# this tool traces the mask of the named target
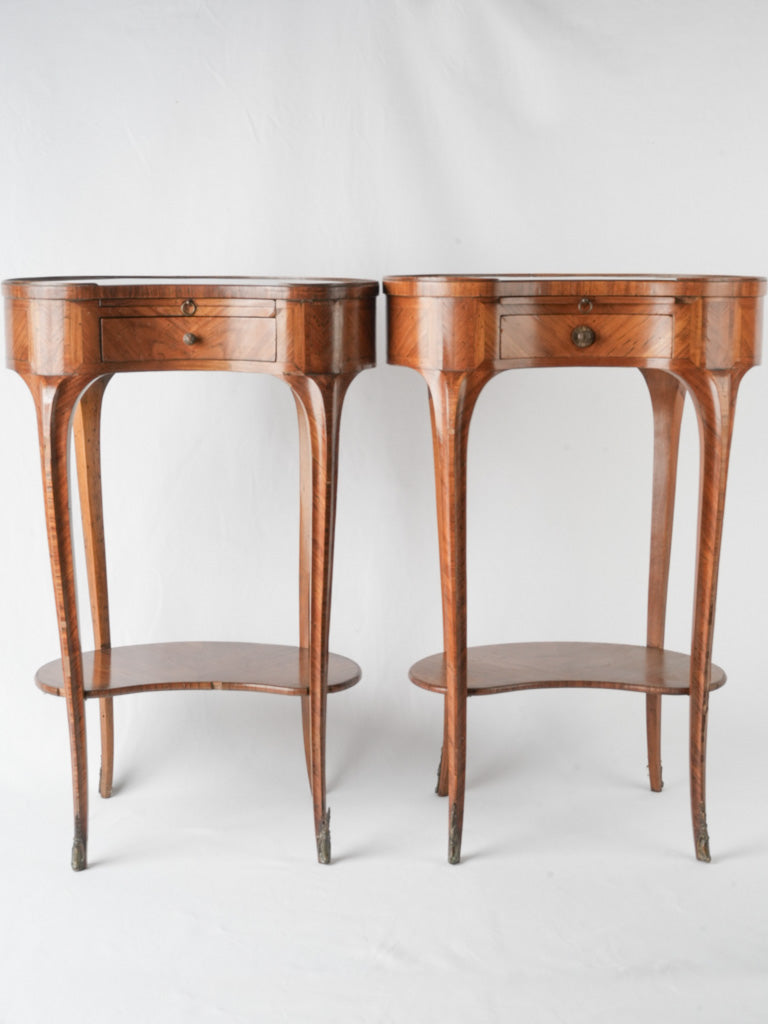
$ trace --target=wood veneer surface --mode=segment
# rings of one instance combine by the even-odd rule
[[[244,690],[301,696],[309,693],[310,654],[308,649],[289,646],[245,643],[195,641],[126,646],[83,653],[83,675],[85,696],[116,695],[146,691],[197,689]],[[333,692],[349,688],[361,678],[360,668],[353,660],[334,654],[328,654],[328,691]],[[56,695],[64,695],[63,663],[58,659],[40,667],[34,679],[40,688]]]
[[[499,693],[517,690],[564,687],[609,688],[663,694],[689,694],[690,656],[675,652],[642,646],[589,643],[552,642],[491,645],[467,648],[467,696]],[[409,676],[414,683],[433,692],[445,693],[445,655],[440,653],[421,660],[412,666]],[[709,686],[710,691],[718,688],[726,682],[725,671],[713,664]]]

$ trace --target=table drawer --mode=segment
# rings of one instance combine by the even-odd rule
[[[590,360],[598,361],[603,359],[671,357],[672,352],[673,332],[672,315],[606,314],[599,315],[558,313],[535,315],[503,315],[500,320],[500,358],[505,359],[527,359],[546,358]]]
[[[169,360],[203,361],[208,360],[270,361],[276,360],[276,327],[274,318],[226,316],[181,317],[177,316],[166,316],[105,318],[101,319],[101,347],[103,360],[107,362],[123,362]]]

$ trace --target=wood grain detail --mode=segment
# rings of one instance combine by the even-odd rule
[[[584,688],[614,689],[657,694],[688,694],[691,658],[687,655],[651,647],[588,643],[555,643],[506,644],[469,648],[467,652],[467,696],[478,696],[530,689],[575,687]],[[446,667],[444,654],[440,653],[417,662],[410,670],[410,678],[417,686],[439,693],[446,693]],[[713,664],[709,682],[710,691],[720,687],[727,681],[724,671]]]
[[[84,692],[86,698],[111,697],[133,693],[166,690],[243,690],[302,697],[309,695],[310,649],[279,645],[221,642],[176,642],[129,646],[86,652],[82,656]],[[349,688],[361,679],[361,670],[355,662],[339,655],[328,654],[328,692],[338,692]],[[59,696],[65,695],[62,661],[58,659],[40,667],[34,680],[41,690]]]
[[[274,319],[257,317],[143,317],[101,318],[101,339],[102,357],[107,362],[126,362],[150,360],[219,360],[274,361],[276,357],[276,331]],[[190,332],[198,339],[192,344],[185,344],[183,337]]]
[[[593,315],[576,313],[547,315],[505,315],[501,317],[500,338],[500,355],[502,359],[532,358],[605,359],[667,358],[671,356],[673,337],[672,317],[664,315]],[[577,349],[571,338],[571,332],[579,326],[587,326],[595,332],[596,340],[589,348]]]
[[[38,686],[65,698],[71,755],[74,825],[71,864],[78,872],[88,866],[88,756],[84,700],[95,697],[100,700],[102,733],[101,794],[111,795],[114,750],[113,697],[155,690],[211,689],[256,691],[300,697],[319,862],[331,861],[330,812],[326,804],[326,694],[348,688],[361,677],[357,664],[328,652],[339,433],[343,395],[358,372],[375,363],[375,281],[341,279],[199,278],[57,278],[5,281],[7,361],[27,382],[36,405],[46,518],[62,659],[38,671]],[[300,639],[297,648],[249,644],[187,643],[111,649],[100,462],[100,410],[105,386],[115,371],[205,370],[265,373],[284,379],[298,400],[301,459]],[[70,484],[70,434],[74,424],[83,529],[96,651],[82,652],[75,585]]]
[[[467,696],[522,689],[570,686],[626,689],[646,693],[646,722],[651,788],[661,790],[661,695],[689,693],[691,806],[696,857],[704,862],[710,858],[705,805],[706,741],[709,691],[724,683],[725,674],[711,663],[718,565],[729,453],[738,385],[745,372],[759,361],[765,278],[645,276],[427,275],[384,279],[388,308],[388,361],[417,369],[428,383],[432,419],[443,608],[444,653],[419,662],[411,671],[412,681],[444,696],[443,744],[437,793],[449,797],[449,862],[460,862],[465,780]],[[517,367],[590,366],[639,367],[648,383],[654,408],[654,462],[653,515],[649,585],[647,648],[598,645],[508,645],[470,650],[466,647],[466,434],[479,387],[497,374]],[[694,610],[690,657],[663,650],[664,625],[679,432],[684,393],[690,394],[698,422],[701,454]]]
[[[274,317],[276,313],[276,301],[227,298],[202,298],[190,296],[187,300],[171,299],[164,301],[153,299],[136,299],[106,298],[100,299],[98,304],[103,316],[118,317],[143,316],[147,317],[170,316],[229,316]],[[191,301],[194,305],[194,313],[187,312],[185,303]]]

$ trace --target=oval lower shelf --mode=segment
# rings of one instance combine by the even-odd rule
[[[690,656],[675,652],[642,646],[558,642],[496,645],[468,648],[468,696],[483,695],[530,689],[572,687],[615,689],[658,694],[689,694]],[[417,686],[439,693],[446,693],[444,653],[440,653],[421,660],[411,667],[409,677]],[[713,664],[711,668],[709,690],[717,689],[726,682],[725,671]]]
[[[239,690],[298,696],[308,695],[309,652],[306,648],[248,643],[210,642],[177,642],[156,644],[127,646],[82,653],[85,696],[90,698],[160,690]],[[329,653],[328,672],[328,692],[337,692],[353,686],[361,677],[361,670],[353,660]],[[35,682],[44,692],[64,696],[62,661],[56,660],[45,665],[36,672]]]

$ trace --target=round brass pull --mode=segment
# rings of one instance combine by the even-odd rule
[[[182,340],[186,345],[190,346],[199,342],[200,338],[193,333],[185,333]]]
[[[194,315],[197,309],[196,303],[191,299],[187,299],[182,302],[180,307],[182,314],[187,315]]]
[[[593,303],[591,299],[585,296],[580,299],[578,306],[579,311],[583,312],[587,312],[591,311],[593,307]]]
[[[574,328],[571,333],[571,340],[576,347],[582,349],[589,347],[595,342],[596,338],[595,330],[585,325],[581,325]]]

